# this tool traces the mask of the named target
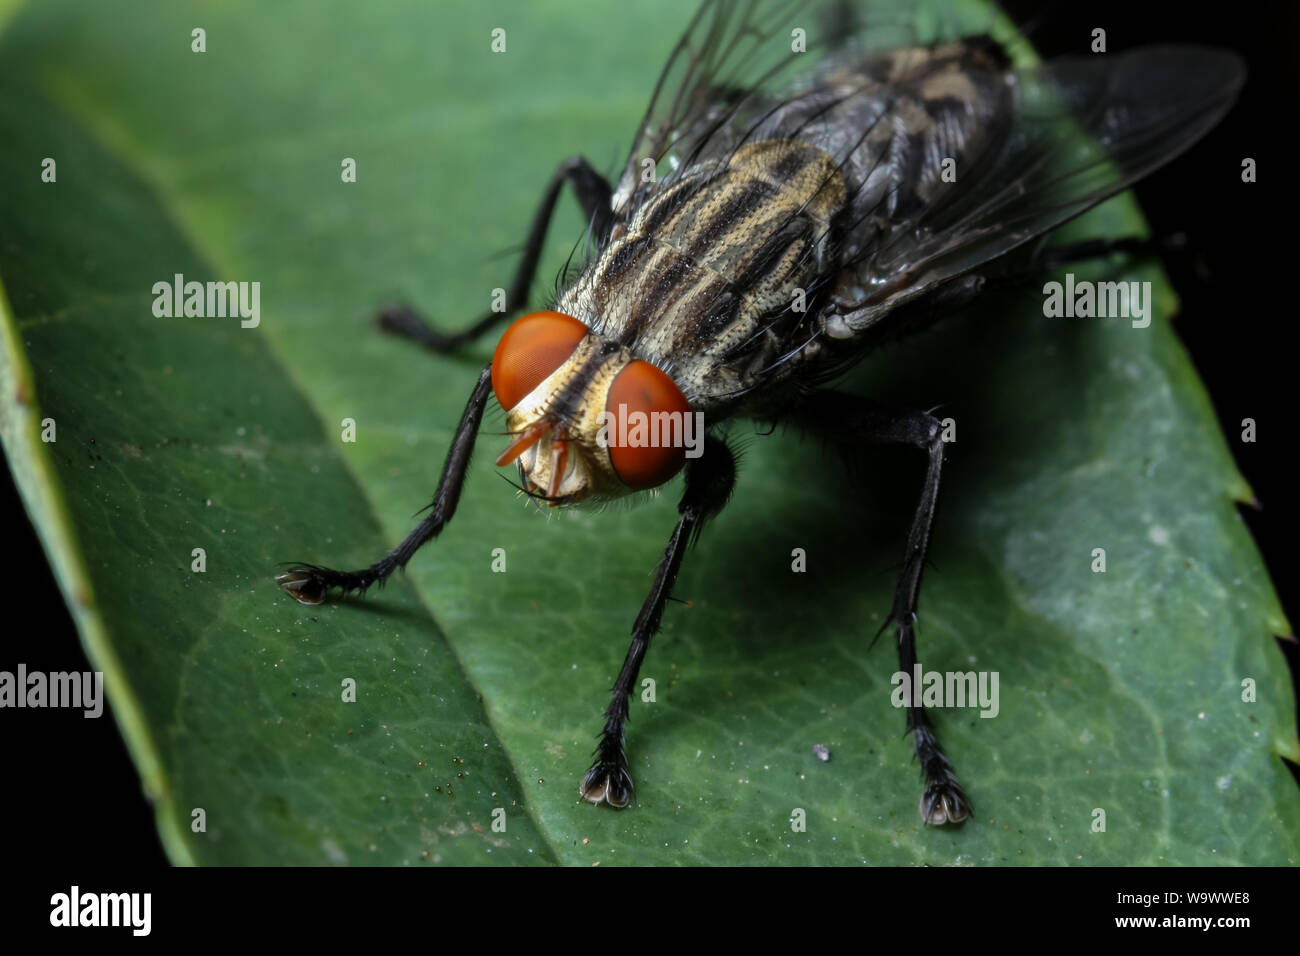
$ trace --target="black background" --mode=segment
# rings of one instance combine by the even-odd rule
[[[1300,6],[1289,2],[1201,6],[1190,3],[1101,2],[1049,6],[1015,1],[1004,4],[1017,22],[1031,24],[1034,43],[1046,55],[1086,51],[1093,27],[1104,27],[1111,52],[1154,42],[1199,42],[1236,49],[1246,58],[1251,73],[1239,104],[1221,125],[1191,151],[1137,187],[1138,196],[1156,235],[1188,234],[1189,251],[1168,256],[1165,265],[1184,305],[1176,326],[1208,388],[1239,467],[1254,490],[1263,510],[1243,509],[1289,615],[1295,612],[1288,549],[1300,527],[1290,465],[1294,367],[1291,327],[1297,320],[1293,284],[1300,276],[1295,260],[1296,192],[1288,136],[1300,97]],[[167,865],[137,775],[111,716],[86,721],[77,711],[4,711],[5,772],[0,807],[7,860],[54,866],[64,863],[152,868]],[[0,669],[13,670],[19,661],[44,671],[89,670],[72,621],[7,471],[0,495],[6,549],[13,564],[7,575],[7,634]],[[1241,420],[1250,417],[1258,423],[1258,441],[1252,445],[1240,443]],[[1258,161],[1258,183],[1240,182],[1241,159],[1248,156]],[[1300,660],[1294,643],[1282,642],[1295,677]]]

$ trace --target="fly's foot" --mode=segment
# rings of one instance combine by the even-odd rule
[[[968,799],[954,779],[942,781],[931,781],[926,787],[921,797],[918,807],[919,816],[927,824],[937,826],[948,824],[959,824],[970,816],[972,807]]]
[[[918,806],[918,813],[925,823],[936,826],[961,823],[971,815],[972,807],[960,784],[951,764],[943,752],[929,724],[924,711],[919,708],[911,712],[910,718],[914,723],[913,731],[916,754],[920,761],[926,785]]]
[[[318,570],[310,566],[298,565],[283,573],[276,576],[275,580],[280,587],[302,604],[310,606],[323,604],[328,587]]]
[[[355,591],[364,594],[372,584],[381,584],[392,573],[396,564],[392,554],[379,563],[362,571],[332,571],[327,567],[318,567],[314,564],[291,564],[288,570],[276,576],[276,584],[290,594],[298,604],[312,605],[325,604],[325,596],[334,588],[345,595]]]
[[[607,803],[614,808],[624,808],[630,802],[634,788],[632,779],[624,761],[620,758],[614,761],[598,760],[586,774],[579,788],[580,797],[594,804]]]
[[[364,593],[376,580],[382,581],[382,576],[372,570],[363,572],[342,572],[307,564],[294,564],[286,571],[276,576],[275,580],[280,587],[302,604],[310,606],[323,604],[330,589],[338,589],[345,594],[355,591]]]

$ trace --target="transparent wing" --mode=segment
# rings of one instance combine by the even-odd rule
[[[640,125],[612,201],[615,219],[626,221],[653,193],[697,162],[724,160],[749,138],[793,136],[827,151],[854,190],[851,222],[838,224],[819,284],[833,288],[836,311],[854,340],[884,333],[898,307],[1031,241],[1116,194],[1193,145],[1228,111],[1245,79],[1244,63],[1229,51],[1174,45],[1063,59],[1024,69],[1013,69],[1004,55],[899,55],[899,49],[987,33],[1006,22],[972,23],[957,4],[919,0],[915,8],[826,0],[706,0],[671,55]],[[759,333],[778,336],[776,359],[753,380],[790,363],[820,333],[815,323],[777,315]],[[956,182],[939,187],[936,165],[960,152]],[[953,95],[946,73],[955,59],[974,93]],[[985,37],[968,43],[971,51],[1003,47]],[[645,176],[648,159],[657,176]]]
[[[787,92],[797,75],[815,71],[828,56],[848,48],[864,50],[919,42],[916,25],[900,18],[900,10],[881,5],[859,4],[844,0],[705,0],[670,55],[632,144],[613,202],[616,216],[635,209],[656,185],[643,175],[646,159],[669,175],[707,147],[720,151],[720,140],[749,125],[755,113]]]
[[[657,167],[671,152],[686,153],[727,125],[732,112],[738,105],[795,65],[788,45],[775,43],[777,31],[810,7],[808,0],[713,0],[703,3],[674,49],[662,73],[632,145],[614,201],[615,211],[635,209],[653,184],[640,174],[647,159]]]
[[[1006,137],[968,173],[973,182],[962,183],[961,170],[953,187],[910,219],[893,225],[884,241],[860,261],[856,270],[865,295],[865,311],[854,320],[855,328],[876,322],[891,308],[951,278],[966,273],[1055,228],[1124,189],[1183,152],[1215,125],[1231,106],[1245,78],[1245,63],[1232,52],[1201,47],[1148,47],[1123,54],[1061,59],[1014,74],[1015,110]]]

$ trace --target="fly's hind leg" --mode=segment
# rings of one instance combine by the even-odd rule
[[[1050,234],[1031,247],[1025,247],[1010,254],[1000,267],[986,267],[985,274],[987,291],[1021,288],[1025,289],[1041,287],[1042,278],[1070,266],[1121,254],[1136,258],[1175,256],[1187,253],[1188,241],[1185,234],[1176,233],[1158,237],[1129,236],[1114,238],[1095,238],[1054,246],[1048,244]]]
[[[1187,246],[1187,237],[1180,232],[1169,235],[1153,237],[1130,236],[1115,238],[1096,238],[1055,246],[1048,245],[1046,241],[1050,236],[1045,236],[1030,253],[1029,265],[1035,270],[1046,272],[1076,263],[1120,253],[1136,256],[1157,256],[1168,253],[1182,252]]]
[[[854,450],[864,443],[905,444],[922,450],[928,455],[928,466],[921,495],[908,535],[902,571],[895,593],[891,612],[880,633],[892,625],[896,627],[900,671],[912,675],[917,662],[915,624],[920,587],[937,507],[944,450],[941,422],[929,413],[891,411],[859,397],[829,391],[818,391],[805,398],[794,410],[791,422],[808,432]],[[918,698],[907,705],[907,732],[911,733],[925,783],[918,809],[922,820],[933,825],[962,822],[972,813],[970,804]]]
[[[376,319],[382,330],[408,338],[433,351],[448,352],[474,340],[523,307],[536,271],[543,245],[561,188],[566,182],[571,185],[591,226],[592,236],[597,245],[603,245],[612,227],[611,186],[582,156],[575,156],[563,162],[551,177],[533,219],[520,262],[506,296],[505,311],[489,311],[468,328],[456,333],[437,332],[415,309],[405,305],[392,305],[383,308]]]
[[[734,487],[735,475],[734,455],[721,439],[706,438],[702,457],[688,461],[685,479],[685,489],[679,504],[679,520],[657,568],[655,581],[634,624],[631,645],[612,691],[612,700],[606,711],[606,720],[592,766],[583,779],[579,791],[582,798],[597,804],[604,802],[616,808],[625,807],[631,800],[633,785],[624,748],[624,730],[628,717],[628,700],[653,636],[658,631],[665,605],[678,574],[687,547],[697,540],[704,523],[724,507]]]

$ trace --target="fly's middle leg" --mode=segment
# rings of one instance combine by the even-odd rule
[[[612,226],[611,185],[582,156],[574,156],[561,163],[548,183],[531,225],[520,262],[507,293],[504,311],[489,311],[468,328],[456,333],[443,333],[433,328],[418,312],[406,305],[387,306],[380,311],[377,320],[383,330],[406,337],[435,352],[448,352],[474,340],[523,307],[533,280],[549,226],[560,191],[566,182],[571,185],[590,224],[593,241],[598,245],[603,244]]]
[[[891,613],[880,631],[896,626],[900,671],[911,675],[917,662],[915,623],[920,587],[936,514],[945,446],[940,421],[928,413],[891,411],[860,397],[820,390],[805,398],[793,412],[792,423],[811,433],[855,449],[863,443],[905,444],[923,450],[929,458],[922,492],[908,534],[903,569],[895,593]],[[917,696],[906,705],[907,725],[926,785],[917,810],[924,822],[934,825],[963,822],[971,813],[971,806]]]
[[[735,462],[733,454],[722,440],[711,437],[706,439],[702,456],[687,463],[685,489],[679,504],[679,519],[658,567],[654,583],[634,624],[631,644],[613,689],[594,763],[580,784],[581,798],[597,804],[605,802],[619,809],[630,802],[633,786],[624,747],[625,725],[628,719],[628,700],[653,636],[658,631],[666,603],[678,574],[687,547],[697,540],[705,521],[722,510],[730,496],[735,483]]]

